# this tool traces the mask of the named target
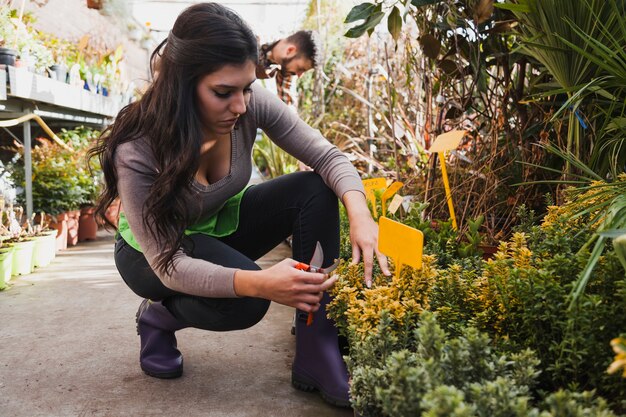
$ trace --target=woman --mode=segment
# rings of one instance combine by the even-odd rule
[[[323,267],[332,264],[339,251],[337,196],[341,199],[349,214],[354,260],[365,259],[365,280],[370,283],[374,252],[386,272],[386,259],[376,251],[377,227],[369,214],[359,176],[345,156],[296,116],[281,101],[253,83],[258,56],[256,37],[237,14],[217,3],[195,4],[181,13],[167,39],[152,54],[153,67],[158,58],[158,74],[141,99],[123,108],[92,153],[99,157],[107,184],[96,211],[103,219],[106,207],[118,196],[123,204],[115,250],[115,261],[122,278],[135,293],[144,298],[137,313],[137,328],[141,339],[140,366],[147,375],[164,379],[181,376],[184,364],[173,332],[186,327],[223,331],[248,328],[261,320],[272,301],[298,308],[299,316],[317,312],[311,327],[300,317],[296,325],[297,350],[292,372],[292,385],[305,390],[317,389],[328,402],[349,407],[347,373],[337,346],[337,331],[326,317],[327,290],[336,280],[319,273],[304,272],[295,267],[299,261],[308,263],[319,240],[325,255]],[[288,175],[246,189],[251,173],[251,152],[258,127],[264,130],[273,141],[316,170]],[[286,259],[263,271],[253,262],[293,233],[293,259]]]

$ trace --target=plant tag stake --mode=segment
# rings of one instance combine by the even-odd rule
[[[395,213],[403,203],[404,199],[403,197],[397,194],[392,198],[392,199],[390,204],[388,208],[389,213],[391,214],[395,214]]]
[[[403,185],[403,183],[398,181],[395,181],[386,189],[382,195],[381,199],[382,207],[382,211],[381,216],[386,216],[387,210],[386,205],[386,201],[394,195]]]
[[[448,179],[445,158],[445,152],[447,151],[456,149],[465,135],[467,131],[459,130],[454,130],[438,136],[437,137],[428,151],[432,153],[437,151],[441,163],[442,177],[446,194],[447,203],[452,221],[452,226],[454,230],[458,230],[452,197]]]
[[[400,272],[403,265],[408,265],[417,269],[421,268],[424,236],[421,231],[384,217],[379,218],[379,232],[378,247],[380,251],[394,261],[396,278],[399,277]]]
[[[387,183],[385,178],[373,178],[371,179],[362,180],[365,190],[366,198],[370,203],[373,217],[376,218],[376,203],[375,190],[379,190],[387,188]]]

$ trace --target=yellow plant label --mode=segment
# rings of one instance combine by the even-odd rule
[[[366,193],[368,192],[372,192],[375,190],[385,189],[387,186],[387,182],[385,178],[373,178],[369,179],[361,180],[366,191]]]
[[[381,199],[382,203],[382,211],[381,215],[385,217],[387,212],[386,209],[386,201],[390,198],[403,186],[403,182],[396,181],[391,184],[385,191],[382,195]]]
[[[396,276],[399,276],[402,265],[408,265],[415,268],[421,268],[424,236],[421,231],[384,217],[379,218],[379,232],[378,247],[380,251],[394,261],[396,268]]]
[[[456,149],[460,144],[463,138],[467,132],[463,130],[454,130],[437,136],[435,140],[428,151],[432,153],[439,152],[443,152]]]
[[[382,190],[386,188],[386,178],[373,178],[371,179],[362,180],[363,185],[365,190],[366,199],[370,202],[372,213],[375,219],[377,217],[376,213],[377,209],[376,203],[375,190]]]

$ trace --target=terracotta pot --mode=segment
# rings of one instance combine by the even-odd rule
[[[50,216],[48,223],[50,228],[57,231],[56,238],[56,249],[58,253],[58,251],[67,249],[67,243],[68,227],[67,223],[68,219],[68,213],[62,213],[58,215],[57,214],[56,218]]]
[[[105,215],[106,218],[117,228],[118,224],[119,216],[121,205],[119,198],[116,198],[107,209]]]
[[[75,210],[68,212],[67,231],[67,246],[75,246],[78,242],[79,222],[80,214],[80,210]]]
[[[67,249],[67,221],[68,217],[67,213],[62,213],[56,216],[46,214],[45,222],[42,223],[40,214],[36,214],[33,225],[40,225],[45,224],[47,231],[42,233],[48,235],[53,234],[55,239],[55,252],[53,258],[59,250]]]
[[[91,206],[90,207],[86,207],[80,210],[80,214],[78,230],[78,241],[95,240],[97,236],[98,225],[97,225],[94,214],[95,207]]]

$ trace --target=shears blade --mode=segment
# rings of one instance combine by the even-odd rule
[[[324,258],[323,250],[319,241],[318,242],[317,240],[315,249],[310,262],[311,269],[319,270],[322,266],[322,265]],[[312,272],[316,272],[318,271],[314,271]]]
[[[317,241],[315,249],[309,265],[309,272],[314,272],[318,273],[329,274],[336,269],[339,264],[339,259],[335,260],[333,264],[325,268],[321,268],[324,258],[323,250],[319,241]]]

